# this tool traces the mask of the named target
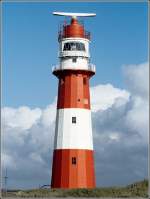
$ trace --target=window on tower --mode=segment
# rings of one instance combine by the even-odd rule
[[[79,42],[66,42],[64,45],[63,51],[85,51],[85,45],[83,43]]]
[[[76,117],[72,117],[72,123],[76,123]]]
[[[74,58],[72,58],[72,62],[76,63],[77,59],[76,57]]]
[[[72,157],[72,164],[76,164],[76,157]]]

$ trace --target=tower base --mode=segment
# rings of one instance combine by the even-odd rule
[[[52,176],[51,187],[54,188],[66,188],[70,189],[75,188],[95,188],[95,184],[94,163],[94,154],[93,150],[77,149],[55,149],[53,153],[53,159]]]

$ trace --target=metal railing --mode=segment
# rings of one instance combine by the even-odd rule
[[[58,41],[60,42],[63,38],[67,38],[68,37],[66,33],[65,34],[64,30],[60,30],[59,32],[58,30]],[[91,40],[91,35],[89,31],[85,31],[83,37],[84,38],[90,40]]]
[[[70,19],[68,20],[69,19],[64,19],[66,20],[61,21],[58,27],[58,41],[61,41],[62,39],[67,37],[65,30],[65,26],[66,27],[72,23],[70,23]],[[81,26],[82,24],[82,26],[85,31],[84,34],[84,36],[83,37],[89,40],[91,39],[91,37],[90,32],[85,30],[85,26],[84,25],[84,21],[80,19],[80,21],[78,18],[78,22]]]
[[[78,51],[74,50],[76,51],[66,51],[58,52],[58,56],[60,57],[64,57],[64,56],[68,57],[69,56],[82,57],[90,57],[90,53],[88,53],[85,51]]]
[[[69,69],[76,70],[86,70],[91,71],[95,73],[96,69],[95,65],[93,64],[89,64],[87,69],[83,68],[73,68],[75,67],[71,68],[63,68],[58,65],[52,66],[52,74],[54,71],[65,70]]]
[[[96,72],[96,66],[94,64],[90,63],[88,66],[89,70],[95,72]]]

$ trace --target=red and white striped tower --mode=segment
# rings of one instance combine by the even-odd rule
[[[90,104],[89,81],[90,77],[95,74],[95,66],[90,63],[89,45],[90,39],[90,33],[85,31],[84,27],[77,19],[78,15],[79,17],[95,16],[95,14],[81,13],[66,13],[54,12],[53,15],[71,16],[71,22],[68,24],[64,22],[62,29],[59,33],[58,39],[59,43],[59,53],[60,65],[53,68],[53,74],[58,77],[59,81],[58,93],[56,122],[53,160],[51,186],[53,188],[95,188],[94,156],[92,133]]]

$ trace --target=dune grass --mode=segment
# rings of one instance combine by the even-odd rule
[[[40,189],[24,190],[26,191],[21,190],[7,193],[7,197],[115,197],[113,198],[118,197],[142,197],[147,198],[148,196],[148,180],[143,180],[143,181],[132,184],[125,187],[109,187],[105,188],[85,189]]]

